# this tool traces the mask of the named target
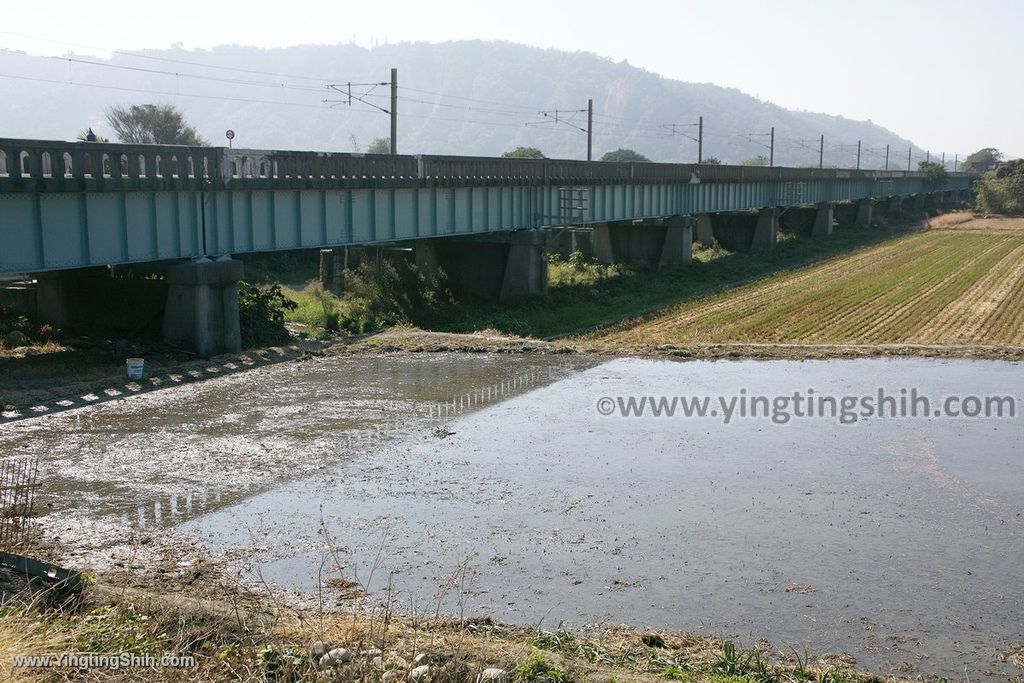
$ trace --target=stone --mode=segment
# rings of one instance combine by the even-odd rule
[[[385,669],[400,669],[404,671],[409,669],[410,667],[409,663],[403,658],[394,653],[392,653],[385,661]]]
[[[335,663],[348,663],[351,659],[351,655],[348,649],[342,648],[335,648],[329,651],[329,655]]]
[[[318,664],[321,669],[331,669],[334,663],[333,660],[329,654],[324,654],[319,660]]]
[[[506,670],[499,668],[486,668],[481,672],[477,678],[477,683],[508,683],[508,674]]]
[[[28,340],[25,334],[16,330],[8,333],[4,336],[5,345],[10,348],[24,346],[27,344]]]
[[[362,658],[366,658],[371,659],[382,656],[382,650],[375,648],[372,648],[361,651],[358,655]]]
[[[321,641],[314,641],[309,647],[309,655],[311,660],[315,662],[319,662],[323,656],[327,654],[330,650],[329,646]]]
[[[379,671],[384,670],[384,665],[382,656],[375,656],[370,660],[370,665],[374,670]]]
[[[413,660],[414,664],[419,665],[428,664],[430,657],[425,653],[419,653],[415,655]]]
[[[428,680],[429,680],[431,669],[429,665],[423,664],[412,669],[409,673],[409,679],[415,683],[423,683]]]
[[[403,672],[396,670],[390,670],[383,673],[381,677],[381,683],[388,683],[391,681],[397,681],[403,677]]]

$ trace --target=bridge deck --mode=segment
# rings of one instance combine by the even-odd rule
[[[68,269],[97,265],[167,260],[211,255],[388,242],[563,225],[576,225],[933,192],[926,175],[918,172],[650,163],[622,163],[439,156],[395,156],[0,139],[0,274]],[[941,190],[967,190],[972,176],[955,173]]]

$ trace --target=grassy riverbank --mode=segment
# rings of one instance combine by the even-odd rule
[[[660,346],[755,345],[857,345],[911,349],[935,346],[1010,349],[1024,346],[1024,220],[979,218],[962,212],[935,218],[920,226],[896,228],[838,229],[826,240],[786,235],[772,251],[732,253],[717,248],[697,248],[692,266],[661,272],[638,272],[622,266],[606,266],[579,258],[553,259],[549,265],[550,295],[516,305],[457,303],[405,311],[396,303],[377,305],[377,310],[391,311],[360,331],[377,332],[398,323],[436,333],[466,333],[484,330],[497,334],[554,340],[584,349],[641,353]],[[315,327],[322,324],[325,310],[343,318],[356,316],[365,321],[370,304],[350,295],[339,298],[312,287],[288,292],[300,303],[291,320]]]
[[[559,627],[538,628],[509,626],[486,619],[446,619],[430,613],[414,615],[392,613],[385,604],[362,610],[353,609],[333,594],[328,598],[333,610],[288,608],[267,596],[215,578],[211,568],[200,564],[187,574],[146,585],[144,577],[120,578],[115,583],[102,579],[89,587],[83,599],[67,607],[9,607],[0,612],[0,677],[6,681],[191,681],[414,681],[416,667],[426,664],[430,683],[476,683],[485,669],[501,669],[509,683],[653,682],[676,681],[700,683],[846,683],[883,680],[853,668],[853,658],[846,655],[811,656],[799,649],[774,650],[765,643],[747,649],[708,635],[642,631],[611,627],[574,633]],[[147,657],[167,665],[102,667],[80,670],[70,667],[38,668],[15,666],[11,658],[60,653]],[[352,661],[325,666],[315,644],[348,649]]]

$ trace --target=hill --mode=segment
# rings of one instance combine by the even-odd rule
[[[695,128],[685,126],[705,117],[705,154],[733,163],[768,151],[762,145],[771,126],[776,126],[776,164],[817,166],[817,136],[826,135],[826,165],[853,166],[857,139],[864,141],[864,166],[881,167],[882,155],[867,150],[892,145],[892,168],[905,167],[908,141],[873,123],[824,114],[789,110],[729,88],[668,79],[623,62],[615,62],[590,53],[570,53],[501,42],[463,41],[438,44],[406,43],[367,49],[355,45],[297,46],[279,49],[227,46],[206,50],[169,49],[115,54],[109,59],[70,54],[71,60],[0,51],[0,73],[6,95],[0,103],[0,136],[69,139],[88,126],[109,135],[102,112],[116,103],[168,102],[177,105],[213,144],[226,144],[223,134],[229,127],[237,132],[235,146],[362,152],[372,139],[389,135],[388,115],[370,106],[389,107],[388,86],[353,86],[353,94],[364,99],[347,106],[347,93],[328,90],[327,84],[386,82],[391,66],[399,69],[399,152],[494,155],[520,145],[537,146],[551,157],[584,158],[585,138],[586,114],[578,111],[558,114],[568,125],[537,114],[542,110],[580,110],[593,98],[595,111],[594,158],[609,150],[629,146],[658,161],[693,161],[696,157]],[[668,123],[684,124],[673,134]],[[325,99],[346,101],[332,106]]]

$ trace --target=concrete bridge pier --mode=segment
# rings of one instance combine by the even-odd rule
[[[528,297],[545,295],[547,291],[547,231],[530,229],[470,238],[442,238],[416,241],[413,246],[417,267],[425,274],[432,277],[439,269],[444,271],[449,284],[458,296],[506,302],[520,301]]]
[[[893,220],[900,220],[903,216],[903,197],[889,197],[885,202],[884,214],[886,218]]]
[[[712,216],[713,238],[726,249],[735,252],[744,252],[757,249],[769,249],[774,247],[781,219],[785,214],[780,213],[778,207],[766,207],[757,211],[727,212],[717,213]]]
[[[833,204],[830,202],[825,202],[816,205],[815,212],[815,217],[811,233],[811,237],[819,237],[830,236],[833,230],[834,212]]]
[[[870,199],[867,199],[857,202],[856,216],[853,223],[855,228],[867,228],[871,226],[872,222],[874,207],[874,201]]]
[[[521,230],[510,233],[508,252],[499,296],[499,300],[503,302],[519,301],[529,297],[547,294],[547,234],[542,230]]]
[[[73,308],[71,302],[71,291],[74,285],[71,281],[72,272],[54,272],[39,274],[36,279],[35,304],[36,316],[40,322],[48,324],[59,329],[67,330],[73,327]]]
[[[826,236],[831,235],[834,216],[834,206],[830,201],[812,206],[789,207],[782,213],[780,223],[786,230],[814,237]]]
[[[650,269],[675,268],[692,263],[693,217],[675,216],[664,219],[626,223],[610,223],[595,226],[593,239],[594,257],[602,263],[625,263],[635,268]]]
[[[926,203],[926,194],[922,193],[918,193],[912,196],[912,209],[914,213],[920,214],[925,211]]]
[[[751,249],[773,249],[776,243],[779,224],[779,212],[777,207],[767,207],[759,210],[754,232],[751,242]]]
[[[695,237],[696,241],[705,246],[710,246],[715,242],[715,238],[713,230],[712,216],[709,214],[702,214],[695,217]]]
[[[163,333],[166,341],[184,346],[203,358],[240,351],[241,345],[237,283],[242,278],[243,268],[241,261],[223,257],[216,260],[204,258],[173,266],[167,271],[166,280],[168,287],[167,302],[164,317]]]

